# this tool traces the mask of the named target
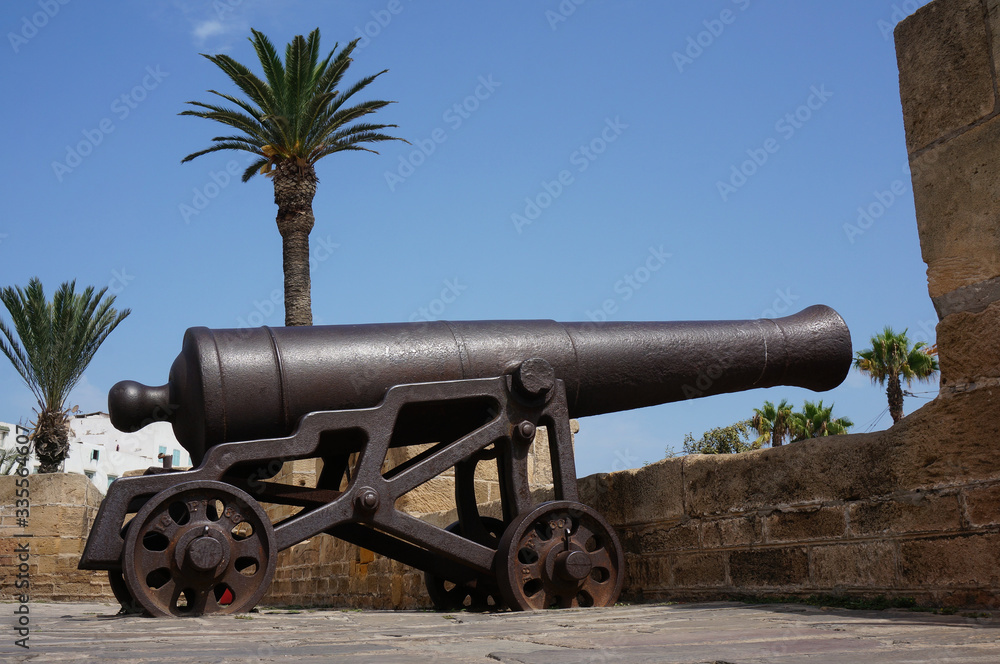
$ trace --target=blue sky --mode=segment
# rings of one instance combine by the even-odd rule
[[[222,73],[198,53],[225,52],[253,66],[249,29],[258,28],[280,45],[319,26],[324,51],[361,36],[348,79],[387,69],[365,96],[397,101],[377,114],[413,144],[383,143],[379,154],[343,153],[320,161],[313,235],[313,308],[316,324],[405,321],[422,318],[462,320],[544,318],[571,322],[606,314],[611,321],[773,318],[821,302],[837,309],[850,326],[856,351],[886,324],[932,342],[936,317],[926,291],[908,172],[891,27],[923,1],[853,0],[825,3],[714,0],[695,3],[580,0],[493,3],[402,0],[267,3],[252,0],[109,2],[39,0],[2,3],[0,21],[6,36],[0,61],[7,90],[8,156],[0,164],[4,203],[0,226],[0,285],[23,284],[38,275],[50,293],[65,279],[109,288],[132,314],[102,347],[71,400],[86,411],[106,410],[106,391],[120,379],[163,384],[185,328],[283,324],[280,245],[270,180],[237,181],[247,161],[245,153],[215,153],[182,165],[181,157],[207,146],[223,127],[178,114],[189,100],[209,101],[208,88],[232,91]],[[747,417],[765,399],[822,399],[866,431],[887,407],[884,392],[856,373],[831,393],[775,388],[583,419],[577,443],[579,474],[635,467],[661,458],[685,436]],[[7,362],[0,364],[0,421],[30,419],[33,398]],[[926,402],[908,397],[907,412]]]

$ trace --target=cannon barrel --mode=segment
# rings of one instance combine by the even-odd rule
[[[151,388],[129,380],[115,384],[109,395],[109,411],[115,428],[132,432],[154,421],[170,420],[178,439],[198,463],[207,448],[219,443],[290,435],[301,416],[313,411],[363,408],[377,405],[391,386],[409,383],[491,377],[513,372],[525,359],[544,358],[564,382],[571,417],[588,416],[711,395],[779,385],[798,386],[820,391],[834,388],[846,377],[852,358],[851,336],[842,318],[829,307],[817,305],[785,318],[730,321],[559,323],[545,320],[513,321],[433,322],[245,329],[188,328],[166,385]]]

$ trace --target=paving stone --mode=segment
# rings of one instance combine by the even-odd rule
[[[307,664],[333,661],[372,664],[403,662],[407,664],[490,662],[545,664],[604,662],[627,664],[702,663],[777,664],[812,661],[828,664],[901,664],[905,662],[959,662],[965,664],[996,664],[1000,659],[1000,613],[976,614],[976,618],[901,611],[852,611],[796,605],[753,605],[726,603],[620,606],[611,608],[487,614],[415,612],[320,610],[293,611],[264,609],[249,615],[183,619],[155,619],[136,616],[117,616],[111,604],[76,603],[54,604],[35,603],[30,605],[30,650],[15,647],[11,628],[0,643],[0,661],[63,664],[94,661],[151,664],[265,662]],[[3,602],[0,612],[9,626],[16,605]]]

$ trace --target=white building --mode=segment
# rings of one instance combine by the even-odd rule
[[[66,472],[86,475],[103,494],[111,482],[131,470],[144,470],[151,466],[161,466],[163,462],[159,455],[169,456],[173,466],[191,466],[191,458],[174,436],[170,424],[166,422],[155,422],[134,433],[125,433],[113,428],[108,414],[100,412],[70,416],[70,450],[62,470]],[[0,447],[10,449],[15,446],[16,430],[24,431],[23,427],[0,422]],[[37,473],[38,462],[33,454],[28,465],[30,472]]]

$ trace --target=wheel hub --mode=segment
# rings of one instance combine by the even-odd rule
[[[261,507],[242,490],[218,481],[193,481],[177,485],[156,495],[143,506],[129,524],[123,555],[123,576],[128,593],[149,613],[156,616],[196,616],[211,613],[237,613],[251,609],[267,589],[275,569],[277,553],[272,527]]]
[[[506,530],[498,546],[495,565],[497,580],[505,602],[513,609],[534,610],[562,607],[612,606],[617,599],[623,582],[624,558],[619,541],[610,525],[594,510],[584,505],[568,501],[554,501],[539,505],[515,519]]]
[[[556,574],[564,580],[570,582],[577,582],[581,581],[589,576],[593,567],[589,554],[582,551],[564,551],[556,556],[555,561],[555,568]]]
[[[200,536],[193,540],[189,545],[186,552],[186,562],[195,569],[202,572],[207,572],[216,570],[224,559],[222,544],[217,540],[209,536]]]

